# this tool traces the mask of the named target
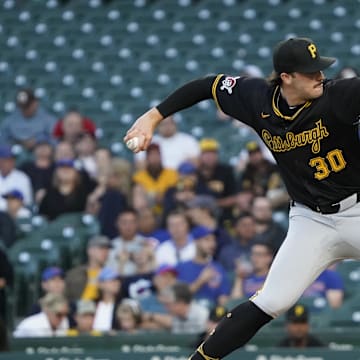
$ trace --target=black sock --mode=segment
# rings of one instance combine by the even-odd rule
[[[249,301],[248,301],[239,305],[229,312],[225,317],[218,325],[213,333],[197,350],[190,358],[189,360],[209,360],[220,359],[222,358],[236,349],[246,344],[256,333],[261,327],[273,319],[273,318],[258,308],[256,305]]]

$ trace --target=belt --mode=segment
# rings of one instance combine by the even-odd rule
[[[293,200],[291,200],[290,205],[293,206],[302,205],[309,208],[314,211],[323,214],[332,214],[337,213],[341,211],[343,211],[353,206],[357,203],[360,202],[360,193],[355,193],[337,203],[326,205],[310,205],[297,202]]]

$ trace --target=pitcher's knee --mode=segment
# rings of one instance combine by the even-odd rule
[[[259,294],[251,298],[251,301],[267,314],[275,318],[284,313],[296,302],[296,300],[290,299],[285,299],[273,297],[266,296],[260,292]]]

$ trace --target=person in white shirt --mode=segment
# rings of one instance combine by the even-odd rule
[[[143,328],[150,329],[166,329],[175,334],[199,334],[206,331],[209,314],[209,309],[205,306],[195,302],[192,298],[192,294],[188,284],[178,282],[173,285],[162,290],[159,295],[160,300],[164,305],[167,310],[167,314],[157,313],[143,313]]]
[[[165,264],[176,266],[180,262],[191,260],[195,257],[196,248],[191,235],[190,234],[190,228],[188,220],[184,212],[175,210],[170,212],[166,220],[167,225],[167,229],[170,234],[170,239],[160,244],[155,250],[156,262],[158,266]]]
[[[33,193],[30,179],[25,173],[15,168],[15,158],[10,146],[0,145],[0,195],[3,195],[8,192],[15,188],[21,191],[23,195],[24,199],[24,204],[27,206],[31,206],[33,202]],[[4,201],[1,197],[0,202]]]
[[[100,273],[98,279],[98,285],[100,292],[100,298],[97,304],[93,326],[93,329],[98,331],[105,332],[112,330],[115,323],[115,314],[117,303],[117,301],[121,287],[120,277],[119,273],[110,268],[105,267]]]
[[[49,293],[40,300],[42,310],[40,313],[27,317],[20,322],[16,328],[13,334],[14,337],[41,337],[64,336],[69,328],[69,323],[68,319],[69,307],[67,300],[62,294]]]
[[[161,152],[162,163],[165,168],[178,169],[179,165],[185,161],[189,161],[196,162],[200,154],[200,148],[197,139],[191,135],[186,133],[177,131],[176,123],[173,117],[169,116],[160,123],[157,129],[158,133],[154,135],[153,142],[160,146]],[[143,168],[145,160],[145,152],[140,152],[135,155],[136,168]]]
[[[138,233],[138,220],[136,210],[131,208],[127,208],[119,214],[116,222],[116,226],[120,235],[112,240],[112,247],[106,265],[114,270],[124,276],[130,276],[138,273],[138,269],[134,256],[142,251],[142,250],[149,245],[149,241],[143,236]]]

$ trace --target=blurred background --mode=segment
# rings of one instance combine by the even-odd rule
[[[0,291],[3,349],[9,351],[0,358],[18,359],[30,356],[34,359],[83,359],[87,352],[102,359],[185,359],[196,344],[195,337],[207,332],[206,321],[217,322],[222,316],[211,316],[219,305],[224,313],[247,296],[246,281],[250,281],[248,291],[257,290],[249,274],[262,277],[286,234],[287,226],[288,198],[273,159],[252,130],[217,110],[214,102],[204,101],[174,116],[154,141],[158,146],[136,157],[123,145],[122,138],[134,120],[185,82],[211,74],[224,74],[266,77],[272,72],[272,48],[278,41],[295,36],[311,37],[318,45],[321,55],[336,57],[338,61],[325,72],[330,79],[358,76],[360,52],[360,0],[0,0],[0,238],[1,242]],[[285,315],[263,330],[241,354],[242,358],[264,360],[275,354],[297,356],[298,336],[303,340],[310,328],[322,345],[322,350],[309,350],[309,357],[333,359],[357,358],[360,344],[360,265],[348,260],[329,270],[300,302],[306,315],[294,323],[309,324],[304,336],[288,333],[290,320]],[[204,324],[193,335],[194,325],[176,323],[183,315],[172,308],[179,301],[184,308],[193,302],[206,308]],[[216,270],[203,272],[204,285],[212,289],[219,277],[228,284],[214,295],[213,290],[198,294],[191,286],[201,273],[181,267],[188,260]],[[192,240],[190,252],[168,264],[173,250],[165,241],[180,237],[175,227],[184,221],[185,237]],[[202,227],[200,238],[215,235],[214,250],[209,244],[211,264],[198,258],[201,251],[198,226]],[[133,325],[104,325],[106,316],[120,319],[123,315],[132,317]],[[269,261],[259,265],[254,258],[254,249],[269,252]],[[286,335],[294,340],[287,350],[275,348]],[[39,312],[44,316],[26,325],[21,322]],[[30,330],[45,324],[50,330],[36,335]],[[84,314],[93,316],[83,330],[79,329]],[[175,275],[162,286],[156,276]],[[188,283],[190,290],[176,288],[175,283]],[[145,294],[157,298],[148,305]],[[46,283],[55,279],[60,284]]]

